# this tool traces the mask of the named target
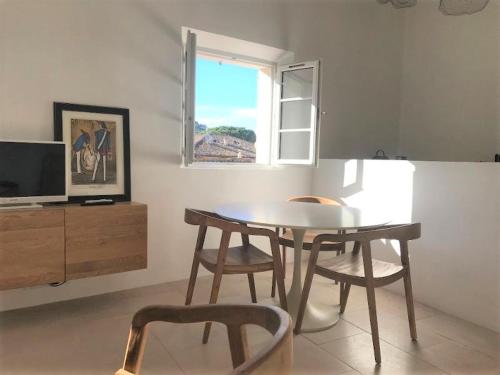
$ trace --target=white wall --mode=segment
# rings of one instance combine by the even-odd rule
[[[500,239],[498,234],[500,221],[498,193],[500,186],[500,167],[493,163],[456,163],[356,160],[320,160],[320,166],[314,173],[313,194],[342,198],[350,205],[379,210],[398,222],[422,222],[422,238],[410,243],[413,288],[415,299],[438,309],[500,332]],[[397,260],[397,246],[388,245],[376,247],[375,256],[389,260]]]
[[[403,70],[401,86],[401,106],[399,152],[414,160],[469,161],[492,161],[495,153],[500,153],[500,2],[492,0],[482,12],[468,16],[445,16],[437,10],[438,1],[418,1],[418,6],[401,11],[401,16],[404,20],[403,60],[402,64]]]
[[[38,287],[0,293],[0,310],[101,293],[186,278],[190,269],[196,230],[183,223],[184,207],[212,208],[222,202],[245,200],[282,199],[288,195],[308,193],[312,169],[297,168],[264,170],[200,170],[180,168],[181,116],[181,25],[188,25],[279,47],[287,47],[284,19],[280,15],[279,8],[262,2],[258,4],[198,1],[196,5],[187,2],[59,1],[15,1],[0,2],[0,138],[52,140],[52,101],[126,107],[130,109],[131,121],[132,188],[133,200],[149,204],[149,265],[147,270],[71,282],[58,288]]]
[[[56,301],[186,278],[190,269],[195,235],[194,230],[183,223],[184,207],[214,208],[218,203],[245,200],[280,200],[292,195],[310,193],[312,169],[298,168],[263,170],[201,170],[180,168],[181,114],[181,26],[188,26],[297,52],[297,58],[311,60],[319,57],[325,59],[324,96],[330,119],[324,123],[323,133],[338,135],[339,129],[331,130],[334,120],[347,126],[372,124],[368,120],[378,118],[377,124],[386,125],[385,98],[378,98],[376,87],[380,80],[371,74],[379,67],[391,82],[393,74],[381,66],[386,38],[397,23],[393,13],[369,1],[290,1],[290,8],[282,1],[244,0],[237,1],[219,0],[120,1],[116,0],[4,0],[0,2],[0,138],[51,140],[53,131],[52,102],[58,101],[130,108],[131,117],[132,199],[149,204],[149,268],[144,270],[71,282],[58,288],[40,287],[0,292],[0,310]],[[347,128],[339,140],[351,140],[358,130]],[[358,112],[358,102],[369,103],[371,110]],[[387,95],[396,95],[396,83],[391,83]],[[329,157],[329,141],[323,141],[324,152]],[[374,66],[363,62],[365,57],[376,60]],[[365,88],[356,84],[359,78],[368,82]],[[333,53],[330,48],[344,49],[344,53]],[[376,30],[372,39],[364,37]]]
[[[382,148],[392,155],[397,154],[402,48],[402,29],[404,20],[400,13],[391,7],[383,6],[372,0],[348,0],[314,1],[295,0],[293,6],[288,8],[289,28],[294,31],[289,38],[290,49],[294,51],[298,60],[319,56],[322,60],[322,110],[327,114],[322,117],[320,154],[322,158],[371,158],[377,149]]]
[[[181,26],[185,25],[294,51],[298,59],[322,58],[324,63],[323,107],[328,113],[323,122],[321,147],[324,158],[363,153],[367,157],[378,144],[389,150],[395,149],[396,142],[391,133],[399,115],[399,71],[401,13],[370,0],[306,1],[289,0],[293,5],[285,8],[280,1],[132,1],[0,0],[0,138],[51,140],[52,136],[52,102],[57,101],[126,107],[131,110],[132,183],[133,199],[149,204],[149,268],[145,270],[75,281],[57,288],[37,287],[0,293],[0,310],[45,303],[185,278],[190,268],[195,231],[183,223],[183,208],[188,207],[212,208],[219,203],[243,200],[280,200],[291,195],[313,192],[324,195],[351,197],[350,203],[362,205],[377,202],[384,207],[399,207],[392,215],[402,220],[408,217],[423,222],[423,237],[413,245],[414,284],[417,299],[475,322],[498,330],[500,325],[498,262],[498,205],[496,196],[500,181],[495,164],[404,163],[350,162],[359,167],[344,183],[344,161],[322,161],[319,170],[297,168],[265,170],[205,170],[180,168],[181,106]],[[387,248],[384,256],[395,256]]]

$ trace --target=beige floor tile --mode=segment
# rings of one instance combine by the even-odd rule
[[[401,318],[407,318],[407,310],[405,297],[382,288],[376,288],[376,297],[377,309],[397,316]],[[352,286],[350,292],[346,309],[346,311],[355,311],[361,309],[367,309],[368,307],[366,293],[366,289],[361,287]],[[439,313],[438,311],[415,301],[414,303],[415,307],[415,315],[417,320],[431,317]]]
[[[381,344],[381,351],[382,361],[381,365],[377,366],[374,359],[372,340],[370,335],[364,333],[349,337],[332,341],[320,346],[342,361],[363,374],[384,374],[403,375],[407,374],[416,375],[444,374],[444,372],[424,361],[392,346],[382,341]]]
[[[500,374],[500,360],[492,358],[486,355],[453,342],[442,344],[423,350],[418,353],[419,357],[451,374],[462,375],[489,375]]]
[[[168,351],[176,362],[186,374],[226,374],[230,372],[232,367],[230,352],[227,342],[224,344],[210,341],[207,345],[200,344],[184,349],[175,348]]]
[[[418,341],[412,341],[410,334],[408,320],[384,311],[377,311],[379,334],[380,338],[386,341],[396,347],[409,353],[413,353],[435,345],[448,342],[448,339],[429,330],[424,327],[417,320],[417,327]],[[346,312],[343,316],[345,320],[371,334],[371,329],[368,309],[363,310],[359,310]]]
[[[293,374],[342,374],[354,370],[313,343],[300,335],[294,336],[293,347]],[[270,342],[271,336],[261,328],[248,330],[248,338],[250,351],[250,355],[254,355],[261,350]]]
[[[271,343],[273,337],[272,334],[262,327],[254,325],[246,325],[247,339],[250,350],[250,355],[256,354],[258,350],[262,349],[263,347]]]
[[[301,335],[306,338],[315,344],[320,345],[336,339],[352,336],[363,332],[361,329],[352,324],[345,320],[340,319],[338,323],[332,327],[326,330],[318,332],[312,333],[305,333]]]
[[[228,297],[237,297],[244,298],[246,303],[251,303],[251,299],[250,294],[247,276],[245,275],[223,275],[221,286],[219,292],[219,298]],[[197,279],[194,292],[192,304],[207,304],[210,298],[213,276],[204,276]],[[256,277],[255,279],[257,299],[262,300],[270,297],[271,291],[271,275],[268,277]],[[175,283],[176,290],[185,297],[187,290],[187,281]]]
[[[49,324],[9,333],[6,341],[7,345],[3,345],[1,349],[0,372],[4,374],[27,375],[40,374],[65,374],[86,375],[111,374],[121,367],[127,342],[130,320],[126,317],[117,317],[97,320],[82,321],[77,325],[75,321],[67,320],[61,323],[54,322]],[[167,370],[175,374],[181,374],[180,369],[156,338],[151,338],[147,341],[143,374],[160,374]]]
[[[413,344],[410,338],[404,298],[383,289],[376,290],[383,363],[379,368],[375,366],[371,338],[369,321],[364,288],[352,287],[346,312],[338,324],[327,331],[294,336],[294,374],[307,374],[439,374],[444,372],[462,374],[497,374],[500,345],[499,334],[438,312],[418,303],[416,309],[419,341]],[[170,283],[3,313],[0,313],[0,374],[30,375],[37,374],[112,374],[122,363],[131,318],[138,309],[151,304],[183,305],[188,282],[184,281]],[[231,369],[231,360],[225,326],[215,324],[208,345],[201,345],[203,324],[177,325],[165,323],[154,323],[151,327],[147,342],[143,374],[202,374],[228,373]],[[246,275],[224,276],[219,303],[250,303],[250,298]],[[315,277],[310,300],[336,305],[339,298],[339,286],[324,278]],[[250,351],[253,355],[269,343],[271,335],[260,327],[247,326]],[[266,303],[270,295],[272,273],[255,274],[258,300]],[[198,279],[193,303],[208,303],[211,286],[212,276],[205,276]],[[291,286],[292,265],[287,265],[288,270],[286,280],[287,288]],[[305,275],[306,262],[302,266]]]
[[[451,316],[441,314],[430,318],[419,321],[419,325],[429,330],[433,331],[454,341],[477,350],[493,357],[500,358],[500,334],[490,330]]]
[[[348,365],[328,353],[321,348],[300,336],[296,336],[294,340],[293,374],[316,374],[320,375],[325,374],[342,374],[353,370]]]
[[[168,351],[185,350],[202,345],[202,338],[204,327],[204,323],[178,324],[159,322],[157,322],[150,325],[149,332],[159,339],[159,340]],[[221,346],[227,346],[228,342],[225,326],[215,323],[212,326],[209,341],[210,344]]]
[[[0,332],[4,329],[14,329],[19,325],[24,326],[32,324],[38,325],[43,323],[49,324],[55,320],[59,322],[63,320],[72,319],[101,319],[122,316],[127,316],[131,320],[133,314],[141,308],[153,304],[168,304],[177,305],[184,302],[184,297],[172,288],[165,288],[165,292],[159,292],[139,294],[134,290],[89,297],[44,305],[24,309],[5,312],[1,313],[0,326]]]

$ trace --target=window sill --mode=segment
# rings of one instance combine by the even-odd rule
[[[210,163],[194,163],[187,165],[181,165],[180,168],[182,169],[205,170],[279,170],[291,168],[316,168],[316,165],[302,164],[254,164],[218,163]]]

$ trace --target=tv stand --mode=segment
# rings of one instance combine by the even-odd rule
[[[50,284],[55,285],[72,280],[147,268],[147,206],[139,203],[123,202],[114,205],[83,207],[78,204],[69,204],[36,208],[31,207],[24,209],[12,208],[0,210],[0,290]]]
[[[13,203],[9,204],[0,204],[0,210],[11,209],[22,209],[37,208],[41,208],[44,207],[40,204],[33,203],[29,204],[23,203]]]

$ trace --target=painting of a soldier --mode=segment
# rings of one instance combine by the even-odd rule
[[[111,121],[104,121],[77,119],[71,119],[72,158],[71,168],[72,176],[72,183],[75,185],[104,184],[116,184],[116,148],[112,145],[116,144],[116,123]]]

